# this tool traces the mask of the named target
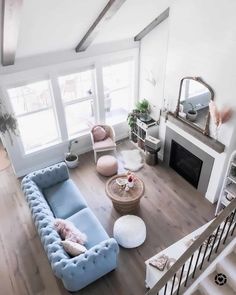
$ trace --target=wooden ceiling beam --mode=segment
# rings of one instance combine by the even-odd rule
[[[1,61],[3,66],[13,65],[15,61],[15,57],[17,46],[18,36],[19,32],[20,20],[21,11],[23,4],[23,0],[3,0],[2,15],[2,57]]]
[[[123,4],[126,0],[110,0],[92,25],[84,36],[76,47],[75,50],[77,52],[81,52],[86,50],[94,40],[100,31],[104,28],[107,23],[115,14]]]
[[[168,17],[169,17],[169,8],[168,8],[164,11],[148,25],[138,34],[134,37],[134,41],[139,41],[143,38],[158,25],[162,22]]]

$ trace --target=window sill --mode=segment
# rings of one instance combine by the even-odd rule
[[[86,131],[79,132],[74,134],[70,136],[67,142],[71,141],[69,140],[74,140],[78,138],[86,136],[90,134],[90,130],[86,130]]]
[[[67,147],[69,141],[78,139],[83,137],[90,136],[90,132],[88,129],[87,131],[83,131],[83,132],[72,135],[68,140],[64,141],[63,142],[59,140],[54,143],[48,144],[49,145],[44,145],[44,147],[40,147],[27,151],[29,152],[24,152],[23,157],[24,158],[28,158],[34,156],[50,151],[55,150],[55,148]],[[112,123],[111,126],[115,127],[120,125],[126,123],[126,120],[123,121],[117,122],[116,121],[113,125]]]
[[[31,149],[27,151],[24,150],[24,156],[25,158],[30,157],[30,156],[39,154],[39,153],[53,149],[53,148],[62,146],[64,142],[63,143],[60,139],[52,143],[38,147]]]
[[[69,143],[69,141],[73,140],[78,139],[85,136],[89,136],[89,131],[85,131],[74,135],[69,138],[68,140],[64,141],[63,142],[59,140],[53,143],[46,145],[42,146],[44,147],[39,147],[28,151],[26,152],[24,151],[23,157],[26,158],[38,155],[42,153],[49,152],[47,151],[55,150],[55,148],[67,147]]]

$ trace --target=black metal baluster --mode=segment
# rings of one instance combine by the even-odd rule
[[[176,273],[175,273],[172,284],[171,291],[170,295],[174,294],[173,293],[175,281],[176,277]]]
[[[229,233],[230,229],[235,217],[236,210],[236,208],[232,214],[231,214],[230,218],[231,220],[227,230],[226,235],[223,241],[223,244],[225,244],[227,238]]]
[[[197,258],[194,269],[192,276],[192,278],[194,278],[196,270],[198,263],[199,258],[203,245],[201,245],[199,249]]]
[[[210,261],[210,259],[212,252],[214,248],[215,243],[217,239],[218,234],[220,227],[220,225],[219,225],[215,234],[213,235],[215,235],[214,240],[212,244],[210,252],[208,257],[208,261]]]
[[[208,248],[209,243],[212,238],[212,233],[209,237],[205,246],[205,248],[204,252],[200,266],[200,269],[201,271],[204,261]]]
[[[183,273],[184,271],[185,264],[183,264],[180,276],[179,281],[177,292],[177,295],[179,294],[179,290],[181,285]]]
[[[187,283],[190,271],[192,263],[192,262],[194,255],[194,253],[191,257],[188,269],[185,282],[184,286],[186,287],[187,285]]]
[[[228,216],[225,221],[224,226],[223,225],[222,231],[220,235],[218,243],[216,247],[215,253],[217,253],[221,240],[225,229],[226,225],[228,221],[228,217],[229,218]]]
[[[236,225],[236,221],[233,228],[233,229],[231,233],[231,236],[233,236]]]
[[[164,295],[166,295],[167,288],[168,282],[165,284]],[[158,294],[157,293],[157,295],[158,295]]]

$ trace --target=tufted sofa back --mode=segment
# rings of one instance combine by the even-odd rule
[[[65,259],[70,259],[69,255],[66,253],[61,245],[61,239],[54,227],[54,217],[52,212],[47,202],[42,193],[42,189],[46,188],[51,185],[53,185],[65,180],[69,177],[66,165],[63,163],[61,163],[50,167],[30,174],[23,178],[21,185],[22,190],[28,203],[34,222],[40,237],[42,243],[46,253],[50,262],[52,262],[52,254],[55,254],[57,252],[58,257]],[[54,179],[48,174],[51,173],[55,177]]]
[[[27,176],[24,178],[29,178],[37,184],[37,185],[41,190],[52,186],[58,183],[66,180],[69,179],[69,173],[66,165],[63,161],[62,163],[56,164],[54,165],[41,170],[36,171],[32,173],[31,173]]]

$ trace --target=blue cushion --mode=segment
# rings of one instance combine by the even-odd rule
[[[108,234],[106,232],[94,214],[89,208],[85,208],[67,219],[69,220],[82,232],[84,232],[87,236],[87,242],[85,245],[88,250],[92,247],[109,238]]]
[[[82,209],[87,207],[87,205],[82,195],[72,180],[69,179],[65,181],[57,184],[49,188],[44,189],[43,193],[56,218],[60,218],[65,219],[69,217],[78,211]]]

